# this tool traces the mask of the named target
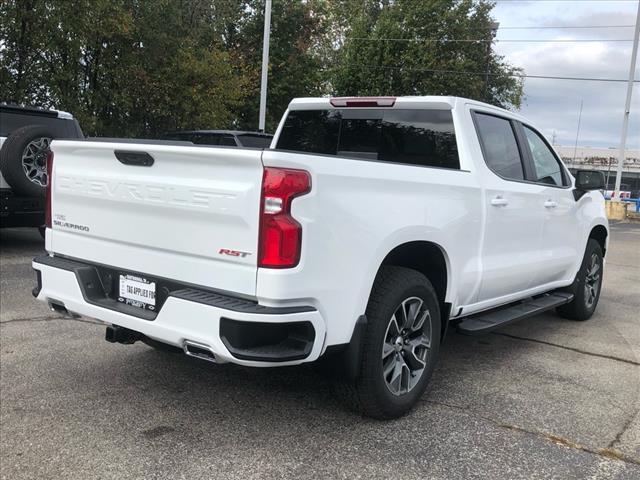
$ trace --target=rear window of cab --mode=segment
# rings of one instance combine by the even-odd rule
[[[407,109],[366,109],[346,108],[326,110],[291,110],[286,118],[276,146],[276,149],[307,153],[421,166],[454,169],[460,168],[451,110]]]

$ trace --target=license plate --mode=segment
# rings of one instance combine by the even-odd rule
[[[119,296],[118,301],[122,303],[144,309],[155,310],[156,283],[135,275],[121,274],[119,277]]]

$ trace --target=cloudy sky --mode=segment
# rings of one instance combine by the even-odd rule
[[[506,27],[535,27],[548,26],[557,27],[635,25],[638,0],[497,0],[493,15],[500,24],[496,48],[511,64],[524,68],[526,74],[535,75],[628,79],[630,65],[632,42],[613,42],[604,40],[633,39],[634,28],[582,28],[514,29]],[[524,83],[525,97],[521,113],[532,120],[551,139],[555,131],[557,145],[573,145],[576,137],[580,101],[584,102],[578,144],[584,146],[615,147],[619,146],[627,83],[614,83],[537,79],[527,78]],[[640,149],[640,82],[635,82],[632,101],[627,149]],[[510,42],[506,40],[595,40],[587,42],[546,42],[542,43]],[[640,63],[636,69],[635,79],[640,80]]]

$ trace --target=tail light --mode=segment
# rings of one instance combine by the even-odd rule
[[[267,268],[291,268],[298,264],[300,257],[302,233],[302,227],[291,215],[291,203],[294,198],[309,193],[311,186],[310,174],[303,170],[286,169],[265,167],[262,186],[261,210],[259,244],[259,266]]]
[[[53,165],[54,155],[52,151],[48,151],[46,162],[47,176],[46,196],[45,219],[45,228],[52,228],[52,207],[51,203],[52,195],[53,173]]]

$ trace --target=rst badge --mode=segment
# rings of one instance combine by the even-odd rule
[[[243,258],[248,256],[252,254],[250,252],[246,252],[229,249],[221,248],[218,253],[221,255],[223,255],[235,257],[239,257]]]

